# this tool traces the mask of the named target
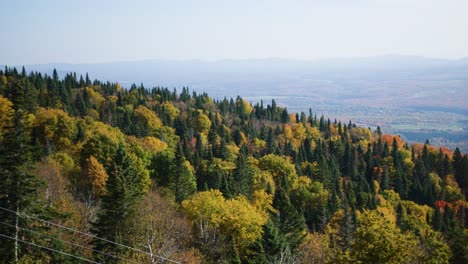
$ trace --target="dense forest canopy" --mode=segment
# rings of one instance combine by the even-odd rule
[[[434,148],[429,143],[409,145],[398,136],[386,134],[378,128],[374,130],[318,116],[311,110],[307,113],[290,113],[275,102],[251,104],[240,97],[214,100],[204,93],[191,92],[185,86],[180,93],[160,86],[150,89],[135,84],[126,90],[117,83],[103,82],[70,73],[60,79],[56,71],[51,75],[5,67],[0,74],[0,263],[348,263],[468,263],[468,234],[467,230],[468,156],[458,149]]]

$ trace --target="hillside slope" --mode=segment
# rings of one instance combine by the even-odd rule
[[[467,263],[466,195],[468,191],[468,156],[457,150],[439,149],[426,144],[407,144],[400,137],[346,123],[334,121],[313,112],[292,114],[274,102],[252,105],[242,98],[214,100],[206,94],[198,94],[183,86],[182,91],[133,85],[125,90],[117,83],[103,82],[71,73],[60,79],[56,71],[51,76],[5,68],[0,73],[0,258],[5,262],[42,260],[46,263],[72,263],[85,260],[101,263],[340,263]]]

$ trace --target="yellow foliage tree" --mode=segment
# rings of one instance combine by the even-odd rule
[[[164,112],[169,118],[171,121],[180,114],[180,110],[175,107],[172,103],[166,101],[162,104],[162,108]]]
[[[256,206],[251,204],[244,196],[239,196],[233,199],[226,200],[219,190],[209,190],[211,191],[200,192],[196,194],[192,198],[182,202],[182,206],[187,216],[191,220],[196,228],[196,236],[207,245],[218,235],[212,233],[217,232],[225,237],[232,239],[235,248],[242,249],[249,244],[260,238],[262,234],[262,226],[266,223],[267,219],[266,214],[258,211]]]
[[[290,125],[286,124],[285,126],[284,124],[283,133],[280,137],[280,141],[281,140],[284,145],[288,142],[292,143],[293,148],[297,150],[302,143],[307,137],[308,136],[306,128],[303,123],[294,123]]]
[[[88,183],[91,187],[92,192],[96,195],[104,195],[106,191],[106,184],[108,177],[108,176],[103,166],[94,156],[90,156],[86,161],[86,169],[85,173],[86,177]]]
[[[89,97],[89,100],[91,104],[91,106],[97,108],[95,109],[99,109],[105,101],[105,98],[98,92],[91,88],[87,87],[88,88],[85,88],[87,93]]]
[[[281,186],[287,190],[293,189],[297,188],[298,182],[298,178],[295,167],[291,160],[287,157],[278,156],[273,154],[269,154],[259,159],[259,168],[263,170],[269,171],[273,177],[277,186]]]
[[[370,130],[366,128],[360,127],[355,127],[357,128],[352,128],[350,132],[351,138],[356,141],[367,141],[371,139],[372,134]]]
[[[253,152],[260,153],[261,153],[266,150],[267,145],[266,141],[256,138],[254,138],[252,143],[253,147]]]
[[[306,133],[306,137],[312,140],[315,140],[321,138],[321,135],[319,129],[316,127],[312,127],[308,122],[305,126]]]
[[[417,238],[413,234],[407,233],[402,233],[396,225],[395,221],[387,217],[375,210],[365,210],[362,214],[358,214],[358,226],[356,232],[355,239],[351,245],[351,258],[358,263],[412,263],[416,261],[418,253],[414,251],[418,244]]]
[[[236,146],[234,142],[230,143],[231,144],[226,145],[227,150],[228,150],[226,159],[229,161],[235,162],[237,160],[240,148],[237,146]]]
[[[85,123],[81,125],[85,127],[85,136],[84,141],[81,147],[82,162],[84,162],[89,156],[93,155],[101,164],[107,165],[111,162],[113,156],[117,150],[119,145],[120,144],[125,142],[124,134],[118,129],[98,121],[94,121],[90,119],[85,119]]]
[[[2,135],[6,129],[8,129],[12,124],[13,115],[14,115],[13,103],[9,100],[0,95],[0,142],[2,139]]]
[[[168,145],[160,140],[154,137],[145,137],[140,140],[142,146],[145,150],[150,152],[153,153],[159,153],[167,149]]]
[[[269,194],[264,190],[256,190],[253,192],[252,199],[252,203],[255,207],[257,211],[258,212],[262,214],[265,218],[268,218],[268,213],[271,212],[276,212],[276,209],[272,206],[273,202],[273,194]]]
[[[276,185],[272,175],[269,171],[261,170],[258,166],[258,160],[252,157],[248,157],[247,161],[248,165],[249,173],[251,173],[252,177],[252,190],[255,191],[265,190],[274,195],[276,189]]]
[[[68,148],[72,145],[72,141],[76,134],[77,130],[76,122],[75,118],[71,117],[65,112],[59,109],[53,109],[39,108],[36,113],[34,125],[36,133],[39,137],[39,139],[47,148],[54,147],[59,150]]]
[[[239,108],[241,113],[247,115],[247,116],[251,114],[253,110],[253,109],[250,103],[247,101],[243,99],[238,98],[236,102],[236,103]]]
[[[225,207],[225,212],[222,223],[223,231],[227,235],[232,236],[235,246],[242,248],[262,237],[262,227],[266,222],[268,218],[267,214],[258,212],[255,206],[251,205],[245,196],[239,196],[234,199],[227,200],[224,205]]]
[[[209,117],[200,110],[199,109],[196,117],[195,120],[195,127],[196,131],[200,133],[207,134],[210,129],[211,125],[211,121],[210,121]]]
[[[144,106],[140,105],[134,111],[134,113],[136,120],[137,131],[143,135],[152,135],[158,128],[162,127],[162,123],[161,121],[153,111],[149,109]]]

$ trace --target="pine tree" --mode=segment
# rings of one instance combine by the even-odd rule
[[[14,104],[15,109],[22,109],[27,111],[32,112],[37,108],[38,96],[38,92],[31,84],[27,79],[20,79],[9,83],[5,92],[6,97]]]
[[[252,196],[252,172],[249,171],[246,160],[245,156],[242,152],[238,157],[236,164],[236,168],[233,174],[233,181],[234,187],[233,194],[236,195],[241,194],[249,198]]]
[[[177,175],[176,190],[176,200],[177,202],[181,202],[196,192],[197,188],[196,180],[190,165],[188,161],[184,160],[184,163],[178,169]]]
[[[94,225],[93,232],[99,237],[119,243],[125,244],[128,242],[125,237],[126,231],[126,221],[133,213],[135,203],[139,200],[147,190],[149,186],[149,177],[147,172],[142,166],[140,161],[126,151],[125,147],[121,144],[114,158],[109,170],[109,176],[106,188],[107,192],[102,198],[102,208]],[[119,255],[126,250],[124,247],[119,246],[100,240],[95,240],[94,249],[115,255]],[[115,263],[115,259],[107,257],[101,254],[96,254],[96,259],[106,263]]]
[[[91,86],[92,84],[90,79],[88,75],[88,73],[86,73],[85,81],[85,85],[87,86]]]
[[[276,217],[273,215],[271,215],[267,223],[263,227],[263,232],[262,245],[266,255],[269,263],[274,263],[276,256],[280,254],[282,249],[288,246],[288,244],[285,238],[281,233],[279,228],[279,224]]]
[[[288,247],[291,252],[295,252],[302,242],[305,237],[304,229],[305,225],[305,220],[303,214],[290,203],[290,201],[285,192],[281,187],[275,192],[274,203],[274,207],[278,209],[278,223],[279,229],[281,233],[284,237],[288,244]]]
[[[380,185],[381,192],[382,191],[389,189],[390,183],[390,179],[388,174],[388,170],[385,166],[383,173],[382,178]]]
[[[193,171],[193,169],[189,162],[184,158],[181,145],[179,144],[178,150],[176,154],[176,172],[177,176],[176,181],[176,191],[175,189],[176,202],[180,203],[188,197],[194,194],[197,190],[197,186],[195,177]]]
[[[466,155],[464,156],[463,157],[459,149],[460,148],[456,148],[453,157],[452,165],[455,178],[458,184],[464,193],[466,197],[467,194],[468,195],[468,159]]]
[[[291,120],[290,119],[287,109],[285,108],[282,113],[281,116],[281,122],[283,123],[287,123]]]
[[[17,110],[14,114],[12,126],[5,129],[3,140],[0,145],[0,186],[0,206],[12,211],[0,210],[0,218],[2,222],[17,227],[15,230],[4,225],[0,226],[0,233],[11,237],[17,239],[19,235],[20,228],[27,226],[27,219],[18,216],[19,213],[27,213],[33,210],[35,202],[37,198],[37,189],[40,185],[38,178],[31,173],[33,167],[34,153],[34,149],[31,144],[30,136],[26,122],[25,113],[21,110]],[[18,258],[22,256],[28,249],[14,240],[2,237],[0,240],[0,260],[7,262],[18,262]],[[15,215],[11,211],[17,212]]]

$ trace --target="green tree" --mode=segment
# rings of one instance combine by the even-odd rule
[[[194,174],[194,170],[190,163],[191,162],[186,161],[182,156],[177,159],[177,178],[175,194],[176,194],[176,201],[179,203],[195,193],[197,190],[196,180]]]
[[[108,172],[109,176],[106,187],[106,193],[102,198],[102,209],[97,216],[97,220],[94,225],[93,232],[99,237],[122,244],[127,244],[126,236],[126,220],[130,218],[134,210],[135,203],[145,194],[149,187],[150,182],[148,173],[139,159],[127,152],[124,146],[120,143],[117,153],[114,157]],[[123,253],[126,249],[120,246],[114,245],[101,240],[95,240],[94,249],[116,255]],[[100,254],[96,254],[96,259],[107,263],[112,263],[116,260]]]
[[[36,109],[37,105],[37,99],[38,95],[37,91],[25,77],[24,79],[16,80],[9,82],[5,93],[7,98],[14,104],[15,109],[22,109],[27,111],[32,112]]]
[[[0,210],[0,218],[3,223],[17,227],[13,229],[4,225],[0,226],[0,233],[16,239],[19,238],[19,229],[28,225],[27,219],[18,215],[20,213],[27,213],[32,211],[35,207],[35,203],[38,197],[37,193],[40,183],[37,177],[31,173],[33,169],[34,159],[34,148],[31,143],[28,119],[23,110],[17,110],[13,115],[12,122],[13,126],[6,127],[0,146],[0,206],[11,211]],[[14,240],[2,237],[0,240],[0,259],[6,262],[17,263],[19,258],[24,254],[28,253],[27,247]]]
[[[285,192],[282,188],[279,188],[275,194],[273,206],[278,210],[276,217],[277,217],[278,225],[280,231],[282,235],[287,242],[287,248],[290,253],[295,253],[296,250],[301,244],[306,235],[305,230],[305,220],[302,212],[295,208],[291,203]]]

